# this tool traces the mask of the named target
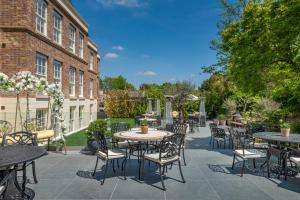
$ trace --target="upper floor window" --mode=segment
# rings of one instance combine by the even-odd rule
[[[90,79],[89,88],[90,98],[93,98],[93,79]]]
[[[43,0],[37,0],[36,3],[36,30],[41,33],[45,35],[47,35],[47,5],[45,1]]]
[[[80,70],[79,73],[79,97],[83,97],[83,82],[84,72]]]
[[[94,62],[94,57],[93,53],[90,53],[89,64],[89,69],[92,70],[93,70]]]
[[[53,34],[54,42],[59,43],[57,44],[61,44],[61,37],[62,23],[62,19],[59,13],[55,12],[54,11],[53,18]]]
[[[70,24],[69,31],[69,47],[72,52],[75,53],[75,30],[76,32],[75,28],[71,25]]]
[[[39,76],[46,76],[47,60],[46,56],[45,56],[41,54],[37,53],[36,56],[36,74]]]
[[[75,96],[75,71],[74,67],[71,66],[69,70],[69,95],[71,96]]]
[[[53,70],[54,82],[60,85],[61,81],[61,62],[54,60],[53,65]]]
[[[84,36],[83,35],[79,33],[79,57],[82,58],[83,58],[84,47],[83,42],[84,44]]]

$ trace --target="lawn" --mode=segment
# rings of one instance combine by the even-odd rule
[[[67,146],[85,146],[86,144],[87,139],[86,134],[86,130],[87,129],[76,132],[71,135],[66,137],[66,142]],[[132,126],[130,127],[135,127],[135,123],[134,119],[130,118],[113,118],[109,120],[109,123],[116,122],[127,122]]]

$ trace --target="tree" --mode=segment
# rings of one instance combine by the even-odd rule
[[[127,89],[128,90],[135,90],[135,88],[132,84],[127,81],[127,79],[120,75],[121,76],[113,77],[107,77],[107,76],[101,81],[101,85],[104,91],[117,90],[123,90]]]

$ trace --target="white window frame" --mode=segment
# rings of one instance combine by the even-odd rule
[[[82,58],[83,58],[84,54],[84,38],[83,34],[79,33],[78,46],[79,44],[79,57]]]
[[[92,79],[90,79],[89,86],[89,94],[91,100],[93,98],[93,94],[94,80]]]
[[[79,70],[79,78],[78,76],[79,80],[78,78],[79,92],[78,90],[79,94],[79,97],[83,97],[84,95],[83,96],[84,82],[84,72],[81,70]]]
[[[69,130],[70,132],[75,130],[75,114],[76,106],[70,106],[69,111]]]
[[[58,84],[60,87],[61,85],[61,81],[62,73],[61,75],[62,67],[62,63],[56,60],[54,60],[53,63],[53,76],[54,82]],[[59,75],[60,76],[56,76],[57,72]],[[58,71],[57,69],[58,67]]]
[[[43,0],[36,0],[36,31],[46,36],[47,36],[47,3]]]
[[[69,71],[69,95],[73,97],[75,96],[75,68],[72,66],[70,66]],[[73,75],[73,80],[72,78]]]
[[[93,121],[93,104],[90,104],[89,109],[90,118],[90,122]]]
[[[53,16],[53,38],[54,42],[61,45],[62,41],[62,18],[61,16],[58,12],[54,11]],[[57,24],[56,22],[57,19]]]
[[[94,66],[94,55],[91,51],[90,53],[89,62],[89,69],[92,70],[93,70]]]
[[[78,112],[79,118],[79,128],[83,127],[83,116],[84,106],[82,105],[80,106],[79,107],[79,114]]]
[[[69,48],[74,54],[75,52],[75,40],[76,30],[74,26],[70,25],[69,28]]]
[[[36,53],[36,75],[42,77],[47,77],[47,57],[39,53]],[[39,62],[40,61],[42,62]]]
[[[36,109],[36,123],[37,127],[39,130],[44,128],[48,128],[44,126],[46,126],[47,116],[47,109],[43,109],[45,108],[41,109]]]

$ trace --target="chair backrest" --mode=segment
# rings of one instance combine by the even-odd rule
[[[244,154],[244,150],[248,148],[250,148],[250,144],[251,140],[249,140],[249,133],[248,135],[246,131],[239,131],[235,129],[234,130],[234,137],[235,135],[234,139],[236,140],[235,144],[234,149],[242,149],[243,151],[243,156]]]
[[[212,130],[213,137],[218,138],[225,138],[226,137],[226,133],[224,129],[215,127],[212,127],[211,132]]]
[[[209,123],[209,126],[212,133],[212,128],[216,128],[218,126],[214,123]]]
[[[178,134],[186,134],[187,130],[187,124],[183,123],[176,123],[175,125],[174,123],[173,129],[173,133]]]
[[[126,131],[130,130],[130,124],[126,122],[112,122],[110,128],[111,126],[111,133],[113,134],[117,132]]]
[[[165,136],[161,142],[160,141],[159,150],[159,160],[165,159],[172,158],[176,156],[180,157],[180,154],[185,135],[183,134],[178,133],[177,135],[176,133],[170,136]]]
[[[4,120],[0,120],[0,137],[3,137],[4,133],[5,134],[11,133],[13,128],[10,122]]]
[[[97,143],[97,145],[98,151],[99,151],[107,155],[108,157],[108,148],[107,141],[104,134],[99,132],[94,132],[93,135]]]
[[[166,124],[166,126],[165,130],[171,132],[173,132],[173,126],[175,125],[171,124]]]
[[[21,131],[20,132],[16,132],[9,134],[5,134],[3,138],[2,145],[2,146],[11,145],[25,145],[36,146],[37,144],[36,135],[29,132]]]

